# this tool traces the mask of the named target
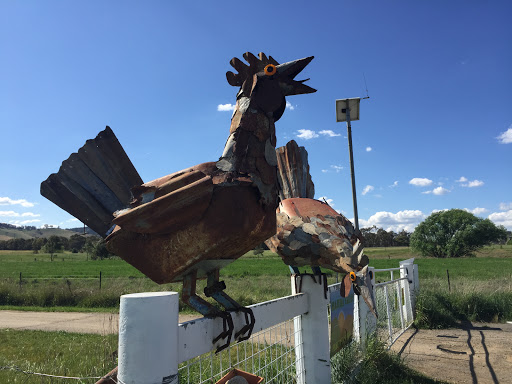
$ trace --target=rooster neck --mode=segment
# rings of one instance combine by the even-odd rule
[[[261,111],[249,97],[239,97],[232,118],[230,132],[222,155],[217,163],[217,169],[232,175],[234,179],[241,177],[250,177],[253,183],[259,190],[264,204],[276,206],[277,185],[277,159],[275,149],[276,144],[275,127],[273,117]]]

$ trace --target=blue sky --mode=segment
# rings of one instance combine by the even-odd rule
[[[410,231],[436,209],[465,208],[512,230],[512,28],[512,3],[508,1],[343,1],[245,2],[99,1],[18,1],[0,0],[0,222],[23,225],[73,227],[81,224],[39,194],[39,185],[70,155],[107,125],[112,128],[145,182],[221,156],[229,130],[231,111],[237,90],[224,79],[231,57],[242,57],[243,52],[266,52],[281,63],[312,55],[316,57],[300,76],[312,79],[307,83],[318,90],[315,94],[288,97],[289,107],[277,125],[278,147],[293,139],[307,148],[317,198],[324,197],[349,218],[353,218],[346,125],[335,121],[335,99],[366,96],[365,77],[370,99],[361,101],[361,119],[352,123],[360,227],[374,225],[388,229]]]

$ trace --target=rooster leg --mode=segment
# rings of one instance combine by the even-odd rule
[[[183,284],[182,301],[204,316],[209,318],[220,317],[223,319],[223,331],[213,339],[212,343],[216,343],[219,339],[226,339],[225,343],[217,348],[216,353],[228,347],[229,346],[234,328],[233,321],[230,313],[225,311],[221,311],[200,297],[196,295],[196,272],[194,271],[184,277]]]
[[[222,291],[227,287],[223,281],[219,281],[219,270],[215,270],[207,273],[207,286],[204,291],[204,292],[207,297],[211,297],[220,304],[228,311],[243,312],[245,316],[246,325],[242,327],[239,331],[234,334],[238,342],[246,340],[250,338],[255,322],[255,318],[252,310],[248,308],[244,307],[239,304],[224,292]]]

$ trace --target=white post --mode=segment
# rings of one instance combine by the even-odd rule
[[[327,313],[328,300],[327,293],[323,288],[327,286],[326,275],[317,276],[307,275],[297,275],[292,277],[292,293],[297,293],[302,292],[308,294],[308,312],[298,318],[294,318],[294,326],[300,326],[301,331],[299,336],[296,328],[295,332],[296,352],[297,380],[297,384],[309,384],[314,383],[331,384],[331,373],[329,339],[329,333]],[[299,373],[299,365],[304,368]],[[303,343],[297,345],[298,341]]]
[[[360,296],[354,294],[354,304],[353,302],[354,307],[353,314],[354,318],[353,319],[353,340],[358,343],[364,342],[366,333],[364,328],[364,322],[361,311],[365,311],[361,307],[365,305],[364,300],[362,300]]]
[[[178,384],[178,321],[179,303],[178,292],[154,292],[123,295],[120,302],[119,334],[118,375],[119,382],[125,384]]]
[[[401,268],[400,273],[400,278],[407,277],[407,281],[402,282],[405,294],[408,294],[406,301],[408,301],[410,310],[409,312],[406,305],[406,312],[407,322],[412,321],[413,313],[413,309],[415,305],[415,290],[414,262],[414,258],[409,258],[411,259],[404,260],[399,263]]]

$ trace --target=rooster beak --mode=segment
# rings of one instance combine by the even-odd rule
[[[276,77],[278,78],[279,84],[284,96],[312,93],[317,91],[316,90],[302,83],[310,79],[298,81],[293,79],[313,60],[314,56],[309,57],[300,59],[282,64],[276,66]]]

